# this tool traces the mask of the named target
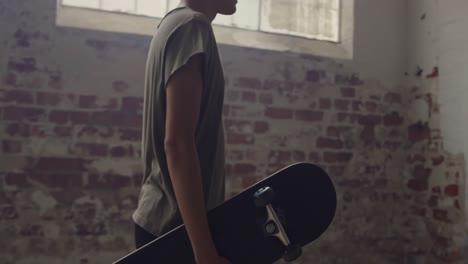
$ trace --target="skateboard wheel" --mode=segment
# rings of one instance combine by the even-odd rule
[[[271,203],[273,200],[275,195],[273,189],[269,187],[264,187],[255,192],[254,197],[254,201],[256,206],[259,207],[264,207]]]
[[[296,245],[293,245],[288,247],[283,257],[283,258],[286,262],[290,262],[295,260],[299,258],[302,254],[302,249],[300,246]]]
[[[265,226],[265,232],[269,235],[273,235],[278,233],[278,228],[275,222],[273,221],[268,222]]]

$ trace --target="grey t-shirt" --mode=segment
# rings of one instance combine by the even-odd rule
[[[202,99],[199,119],[195,136],[207,209],[211,209],[223,202],[225,192],[224,151],[224,131],[222,119],[225,81],[223,70],[211,24],[205,15],[186,7],[182,6],[169,12],[159,25],[152,40],[147,61],[145,84],[142,140],[143,180],[137,208],[132,216],[133,221],[152,234],[159,236],[182,224],[182,220],[178,208],[168,169],[164,148],[166,105],[166,85],[172,74],[185,64],[193,55],[202,53],[204,58]]]

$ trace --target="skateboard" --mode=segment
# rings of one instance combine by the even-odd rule
[[[309,163],[297,163],[284,168],[255,184],[208,212],[208,220],[215,244],[220,255],[224,256],[234,264],[271,264],[283,258],[287,262],[295,260],[302,255],[302,247],[319,238],[327,229],[334,219],[337,203],[335,188],[333,182],[324,170],[317,166]],[[173,264],[191,264],[195,262],[189,238],[184,225],[180,226],[115,262],[113,264]]]

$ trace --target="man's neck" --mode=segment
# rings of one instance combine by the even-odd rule
[[[182,0],[180,4],[188,7],[196,11],[204,14],[208,19],[208,20],[212,22],[215,18],[217,14],[215,10],[211,7],[213,6],[205,2],[207,1],[197,0]]]

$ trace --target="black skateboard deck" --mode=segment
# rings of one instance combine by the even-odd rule
[[[283,258],[288,261],[293,260],[300,256],[302,247],[319,238],[327,229],[334,218],[337,204],[336,194],[333,182],[324,170],[317,166],[307,163],[298,163],[287,167],[273,174],[267,178],[257,183],[208,212],[208,219],[214,240],[219,254],[227,258],[234,264],[270,264]],[[190,264],[195,263],[191,245],[185,227],[182,225],[115,262],[115,264]]]

